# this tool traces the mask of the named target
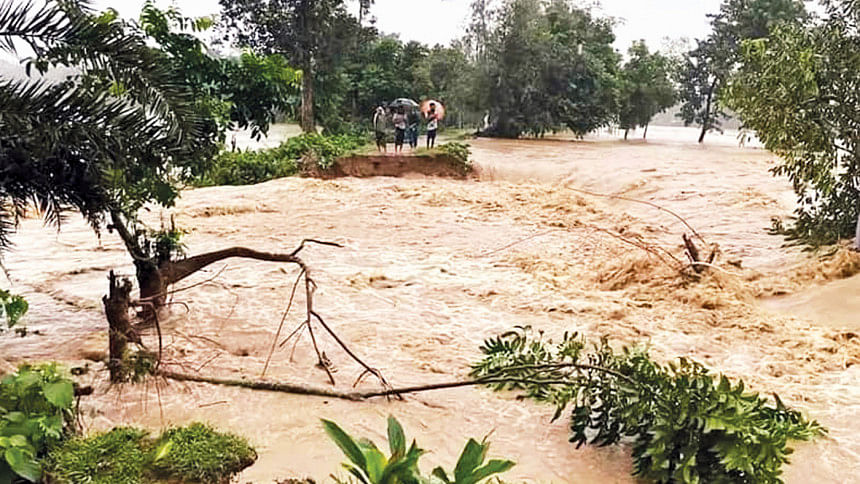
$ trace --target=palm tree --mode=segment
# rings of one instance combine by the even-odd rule
[[[34,56],[25,61],[28,75],[35,69],[42,73],[57,67],[71,68],[73,74],[62,82],[51,82],[35,76],[24,80],[0,79],[0,217],[0,250],[9,247],[9,236],[28,204],[35,202],[51,222],[59,226],[64,209],[76,209],[97,229],[102,226],[105,213],[135,210],[142,200],[167,198],[176,195],[155,181],[169,162],[184,170],[194,157],[186,157],[214,140],[199,137],[203,127],[192,108],[190,93],[163,61],[162,54],[146,45],[143,35],[110,13],[96,16],[86,2],[68,1],[60,2],[50,1],[40,8],[34,8],[31,3],[16,4],[8,0],[0,3],[0,50],[16,55],[29,50]]]

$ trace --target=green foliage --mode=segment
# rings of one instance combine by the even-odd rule
[[[45,453],[49,447],[57,443],[62,439],[73,416],[74,390],[72,382],[61,368],[54,363],[36,366],[22,365],[15,374],[8,375],[0,381],[0,482],[9,482],[17,477],[35,483],[41,478],[42,470],[39,460]]]
[[[630,57],[620,71],[620,96],[618,120],[620,128],[627,130],[647,126],[653,116],[671,107],[675,102],[675,91],[670,78],[672,65],[668,58],[656,52],[650,53],[643,40],[634,43],[628,51]]]
[[[293,175],[297,173],[301,164],[311,159],[320,169],[329,169],[337,158],[364,146],[368,140],[365,134],[322,135],[315,133],[306,133],[289,139],[275,148],[234,152],[224,151],[216,157],[211,167],[191,182],[196,186],[241,185],[260,183],[271,179]]]
[[[283,157],[282,151],[278,148],[266,149],[231,152],[227,151],[221,152],[214,160],[211,167],[192,182],[192,186],[246,185],[260,183],[271,179],[293,175],[297,172],[296,160]]]
[[[181,75],[184,82],[193,92],[198,113],[210,121],[209,126],[216,130],[217,137],[223,141],[225,128],[251,128],[253,136],[257,137],[266,133],[277,112],[289,109],[290,104],[298,93],[300,72],[290,67],[281,55],[260,55],[247,49],[237,58],[223,58],[210,55],[206,46],[194,33],[210,29],[213,23],[212,17],[186,18],[173,6],[161,11],[149,0],[143,6],[140,16],[140,24],[145,34],[156,43],[173,70]]]
[[[472,163],[470,157],[471,153],[469,149],[469,145],[467,143],[455,142],[448,142],[434,148],[439,152],[444,154],[454,159],[458,164],[462,166],[464,172],[467,173],[472,170]]]
[[[372,441],[365,439],[357,441],[332,421],[322,420],[325,431],[350,461],[343,464],[344,468],[362,484],[476,484],[496,474],[505,472],[515,465],[510,460],[491,460],[484,464],[489,447],[486,441],[479,443],[472,438],[468,441],[458,460],[454,471],[450,474],[440,467],[435,468],[429,477],[421,476],[418,466],[418,460],[425,451],[419,448],[414,440],[408,450],[406,446],[407,439],[400,424],[392,415],[388,417],[388,435],[390,454],[388,458]]]
[[[175,428],[165,431],[154,445],[151,468],[157,474],[180,479],[185,482],[225,482],[231,477],[250,465],[256,460],[257,454],[249,445],[245,439],[231,434],[221,433],[202,423],[195,423],[185,427]]]
[[[21,296],[12,294],[8,291],[0,289],[0,317],[5,318],[6,324],[9,329],[13,328],[27,312],[29,308],[28,302]]]
[[[740,114],[745,127],[754,130],[767,149],[779,155],[778,164],[771,170],[774,175],[787,176],[798,198],[795,221],[784,232],[789,238],[813,245],[829,244],[853,235],[860,208],[860,191],[856,182],[860,176],[860,138],[857,127],[860,104],[854,79],[860,67],[860,39],[856,9],[853,17],[848,2],[833,2],[828,18],[809,26],[785,25],[776,28],[768,39],[745,41],[742,50],[743,65],[731,83],[729,105]]]
[[[493,475],[505,472],[515,465],[514,461],[491,459],[484,465],[489,448],[489,444],[485,439],[480,443],[473,439],[469,439],[460,456],[451,477],[442,467],[436,467],[432,472],[432,476],[446,484],[476,484]]]
[[[724,0],[717,14],[711,16],[712,33],[704,39],[698,40],[696,47],[686,54],[677,73],[680,99],[683,103],[679,115],[686,125],[697,124],[703,128],[698,142],[702,142],[707,132],[720,129],[720,118],[725,116],[723,100],[726,84],[733,73],[740,59],[740,45],[746,39],[765,38],[773,27],[781,23],[802,21],[807,16],[803,3],[798,0]]]
[[[51,451],[46,460],[46,474],[50,476],[51,482],[66,484],[90,483],[95,484],[136,484],[140,482],[148,459],[148,444],[146,440],[148,433],[142,430],[128,427],[117,427],[108,432],[86,437],[74,437]]]
[[[594,16],[589,11],[576,8],[571,1],[510,0],[495,14],[499,19],[487,38],[478,80],[483,98],[481,102],[489,111],[495,123],[486,133],[506,137],[517,137],[523,134],[539,136],[565,127],[580,135],[609,124],[616,112],[618,55],[612,46],[614,39],[611,20]]]
[[[556,405],[556,418],[571,405],[571,440],[578,444],[612,445],[631,439],[635,475],[659,482],[780,482],[781,469],[791,451],[787,446],[788,440],[808,440],[825,432],[816,422],[807,420],[798,412],[785,407],[775,394],[773,404],[754,393],[746,392],[742,380],[733,385],[725,376],[716,377],[698,363],[682,358],[676,363],[660,364],[653,361],[644,350],[626,348],[616,352],[604,339],[588,352],[586,340],[576,334],[564,336],[558,343],[532,336],[527,328],[486,341],[482,349],[485,357],[473,367],[473,376],[483,379],[497,390],[518,388],[531,398]]]
[[[406,446],[406,439],[402,428],[394,417],[389,417],[388,422],[389,445],[391,454],[388,458],[376,446],[373,442],[365,439],[357,441],[344,431],[334,422],[327,420],[322,420],[325,431],[350,461],[343,464],[344,468],[363,484],[415,484],[419,482],[420,475],[417,464],[419,458],[425,451],[417,447],[414,440],[407,451]]]
[[[64,484],[130,484],[156,482],[188,482],[213,483],[228,482],[236,474],[254,462],[257,455],[244,439],[228,434],[217,432],[210,427],[200,423],[194,423],[186,427],[168,429],[156,439],[150,438],[148,432],[134,428],[124,427],[115,428],[108,432],[70,439],[53,449],[46,460],[46,472],[53,482]]]

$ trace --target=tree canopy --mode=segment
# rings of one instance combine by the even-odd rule
[[[701,127],[699,142],[703,142],[708,131],[720,129],[721,119],[726,116],[723,100],[725,86],[740,61],[740,46],[743,40],[767,37],[771,28],[783,22],[798,22],[807,16],[802,0],[724,0],[718,13],[711,16],[712,33],[704,39],[697,40],[697,45],[683,57],[682,66],[678,71],[676,79],[679,85],[679,95],[682,105],[679,115],[686,125],[694,124]]]
[[[860,92],[856,76],[860,69],[860,7],[855,1],[827,2],[827,17],[807,25],[785,24],[777,27],[767,39],[746,40],[742,46],[742,66],[729,86],[729,105],[738,112],[747,128],[752,129],[768,149],[780,155],[780,161],[772,172],[789,178],[798,197],[797,219],[788,232],[791,236],[812,243],[830,243],[853,234],[860,206]]]
[[[210,83],[211,61],[205,56],[195,38],[170,32],[168,20],[182,19],[176,14],[161,15],[148,5],[144,12],[143,30],[118,18],[115,12],[96,13],[85,1],[50,2],[38,9],[8,1],[0,4],[0,48],[16,56],[20,45],[26,45],[35,55],[27,64],[28,71],[65,67],[71,72],[63,82],[52,83],[42,78],[0,81],[0,101],[4,105],[0,121],[0,246],[9,246],[8,235],[34,199],[50,221],[59,224],[64,210],[77,209],[98,231],[107,212],[121,212],[131,217],[144,203],[172,204],[185,180],[199,172],[220,148],[224,126],[215,105],[227,106],[225,117],[264,130],[290,84],[281,76],[292,71],[282,65],[263,67],[279,75],[263,81],[268,88],[277,83],[279,98],[255,105],[242,104],[241,89],[224,89]],[[235,77],[219,77],[225,87],[235,86],[259,67],[260,60],[248,53],[239,64],[223,64],[228,73],[239,72]]]
[[[675,89],[671,79],[673,65],[669,59],[657,52],[651,53],[643,41],[636,41],[628,51],[629,59],[622,68],[620,74],[620,96],[619,117],[618,121],[619,127],[625,130],[625,139],[628,130],[640,127],[647,127],[653,116],[671,107],[675,102]]]
[[[522,134],[538,135],[567,128],[580,135],[609,124],[616,110],[617,67],[620,57],[611,46],[614,38],[611,20],[593,16],[590,12],[575,7],[568,0],[509,0],[494,14],[496,22],[489,34],[483,57],[486,66],[480,70],[477,82],[484,97],[481,101],[495,121],[489,133],[507,137],[516,137]]]

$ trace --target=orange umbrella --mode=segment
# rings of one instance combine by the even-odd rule
[[[421,107],[420,108],[425,117],[429,114],[430,110],[430,105],[433,104],[435,105],[435,112],[439,120],[443,119],[445,115],[445,109],[443,105],[439,102],[431,99],[427,99],[421,103]]]

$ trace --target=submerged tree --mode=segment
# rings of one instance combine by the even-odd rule
[[[643,41],[634,42],[629,51],[629,59],[622,68],[620,74],[621,80],[619,110],[619,127],[625,130],[625,140],[627,138],[629,130],[644,127],[643,140],[647,135],[648,124],[653,117],[671,107],[675,101],[675,90],[670,79],[670,73],[671,64],[669,59],[657,52],[651,54]]]
[[[567,128],[579,136],[610,123],[616,110],[616,85],[619,56],[612,47],[613,37],[611,20],[595,17],[588,11],[575,8],[570,1],[510,0],[498,13],[498,21],[490,35],[485,56],[487,65],[479,74],[479,83],[484,96],[482,102],[494,119],[494,125],[487,133],[505,137],[516,137],[522,134],[540,135]]]
[[[682,105],[679,115],[686,125],[695,124],[702,127],[698,142],[703,143],[706,134],[712,130],[719,130],[721,118],[725,117],[722,100],[726,83],[738,65],[741,42],[745,39],[766,38],[771,28],[783,22],[796,22],[806,17],[803,1],[795,0],[724,0],[718,13],[711,16],[712,33],[704,39],[697,41],[697,46],[685,55],[681,66],[677,73],[677,80],[680,86],[679,95]]]
[[[827,1],[827,18],[810,26],[786,25],[778,27],[768,39],[750,40],[742,44],[743,65],[730,84],[729,105],[739,113],[745,127],[752,129],[767,148],[780,156],[779,164],[772,170],[775,175],[785,175],[791,181],[798,198],[797,219],[787,232],[791,237],[815,244],[825,244],[854,235],[860,210],[860,90],[857,80],[860,67],[860,7],[855,1]]]

